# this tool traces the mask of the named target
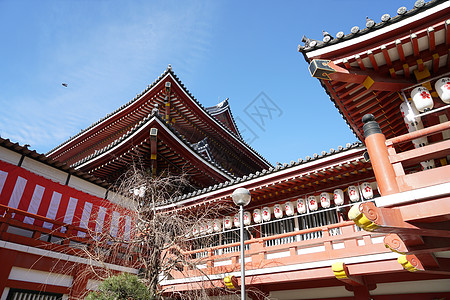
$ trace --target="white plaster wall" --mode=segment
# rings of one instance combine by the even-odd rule
[[[64,172],[53,167],[49,166],[45,164],[28,157],[25,157],[24,162],[23,160],[22,166],[23,168],[36,174],[52,180],[61,184],[64,185],[67,179],[68,175],[68,173]]]
[[[17,267],[13,267],[9,275],[8,279],[13,280],[51,285],[61,286],[65,287],[69,287],[72,285],[73,277],[68,275],[47,272],[34,270],[30,269]]]
[[[10,150],[3,147],[0,147],[0,160],[16,165],[18,165],[19,161],[20,161],[21,155],[15,152]]]
[[[98,197],[100,198],[104,198],[106,191],[106,189],[98,186],[94,184],[82,179],[75,176],[71,176],[68,185],[69,186],[82,191]]]

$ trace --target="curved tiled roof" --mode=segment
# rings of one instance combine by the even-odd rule
[[[206,109],[210,114],[214,115],[221,114],[227,112],[228,112],[229,116],[231,120],[232,124],[236,131],[238,136],[242,138],[236,123],[229,104],[229,98],[226,98],[225,100],[216,105],[211,107],[207,107]]]
[[[348,142],[345,147],[339,146],[335,149],[331,148],[328,152],[323,150],[320,154],[314,153],[312,157],[307,155],[304,160],[300,158],[296,161],[292,161],[289,163],[280,164],[275,167],[272,167],[268,169],[265,169],[260,172],[253,173],[228,181],[211,186],[192,192],[174,198],[168,199],[158,205],[158,206],[162,206],[179,202],[179,201],[186,200],[192,197],[197,196],[226,187],[230,186],[257,178],[261,178],[281,171],[314,161],[318,160],[345,152],[350,150],[359,148],[363,149],[365,146],[360,142],[356,142],[352,144]]]
[[[337,32],[334,38],[327,32],[323,31],[323,40],[321,41],[308,38],[304,36],[302,40],[305,45],[298,45],[298,51],[304,53],[336,44],[359,37],[382,28],[389,25],[396,23],[427,9],[449,0],[432,0],[426,3],[424,0],[417,0],[415,3],[413,8],[409,10],[405,7],[400,7],[397,11],[397,15],[393,17],[386,13],[381,16],[381,21],[377,23],[373,20],[367,17],[366,20],[366,28],[361,29],[357,26],[352,27],[350,33],[346,34],[342,31]]]
[[[155,110],[146,117],[146,118],[142,120],[131,129],[124,135],[110,144],[83,159],[72,165],[75,168],[80,167],[84,163],[89,161],[105,153],[114,147],[121,144],[122,142],[126,140],[136,132],[142,127],[146,125],[152,118],[156,118],[160,120],[163,125],[179,139],[189,148],[198,155],[202,157],[208,161],[212,165],[231,178],[235,178],[235,176],[225,169],[220,165],[213,160],[207,157],[202,156],[195,145],[191,143],[184,137],[174,128],[170,125],[164,122],[163,120]]]
[[[137,95],[131,100],[117,109],[113,112],[108,114],[103,118],[92,124],[88,127],[69,139],[58,146],[49,151],[46,155],[50,155],[57,150],[75,139],[81,135],[109,118],[114,115],[122,111],[131,105],[138,100],[161,81],[162,79],[170,73],[172,77],[180,86],[189,97],[208,115],[213,119],[227,132],[231,135],[235,137],[245,148],[247,148],[267,166],[271,166],[271,164],[258,152],[245,142],[243,138],[238,134],[227,128],[224,124],[208,111],[208,108],[204,107],[190,92],[181,81],[178,77],[173,71],[170,63],[168,67],[151,85],[148,85],[146,89]]]
[[[110,184],[105,181],[84,172],[76,169],[66,164],[50,158],[44,154],[39,153],[34,150],[28,149],[28,145],[22,145],[13,142],[8,139],[0,138],[0,146],[6,148],[22,155],[28,157],[64,172],[78,177],[105,188],[110,187]]]

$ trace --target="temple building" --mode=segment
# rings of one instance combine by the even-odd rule
[[[298,49],[306,62],[301,72],[308,72],[320,82],[325,92],[360,142],[324,150],[288,163],[273,166],[242,140],[227,100],[206,109],[186,89],[170,67],[150,86],[125,105],[44,155],[4,139],[0,139],[0,289],[1,299],[38,299],[75,299],[98,285],[98,280],[80,275],[92,262],[84,259],[78,247],[87,241],[89,232],[109,232],[111,236],[129,237],[135,222],[126,206],[110,188],[131,163],[138,160],[154,177],[169,174],[188,174],[190,182],[183,194],[158,203],[158,213],[185,212],[203,209],[215,203],[227,204],[220,217],[215,216],[198,224],[187,224],[192,230],[190,247],[181,250],[196,263],[175,269],[159,284],[168,291],[179,293],[199,289],[211,290],[211,299],[219,298],[212,290],[218,286],[229,292],[230,299],[236,296],[242,283],[237,208],[233,209],[232,193],[239,188],[248,189],[252,201],[245,208],[245,281],[248,299],[345,299],[445,299],[450,297],[450,104],[450,1],[418,1],[412,8],[400,7],[395,16],[384,14],[379,22],[366,18],[366,28],[353,27],[350,33],[339,32],[334,36],[325,31],[321,40],[304,37]],[[139,273],[117,260],[111,259],[106,266],[118,272]]]

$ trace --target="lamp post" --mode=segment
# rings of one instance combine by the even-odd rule
[[[237,188],[232,194],[232,198],[234,203],[240,207],[240,233],[241,267],[241,300],[245,300],[245,268],[244,247],[244,206],[246,206],[250,203],[251,199],[251,194],[247,189],[243,188]]]

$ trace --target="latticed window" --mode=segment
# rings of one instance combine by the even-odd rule
[[[51,293],[35,291],[26,290],[10,289],[7,297],[6,300],[62,300],[63,296],[62,294]]]

